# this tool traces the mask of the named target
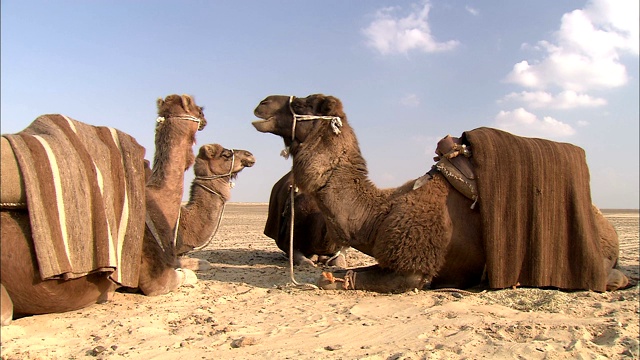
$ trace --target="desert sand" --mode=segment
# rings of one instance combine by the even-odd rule
[[[620,267],[635,285],[625,290],[603,293],[562,291],[519,288],[475,293],[416,291],[400,294],[378,294],[359,291],[325,291],[294,286],[290,279],[288,261],[272,240],[261,234],[267,214],[267,204],[228,204],[220,230],[209,247],[190,255],[211,262],[212,269],[198,272],[199,283],[162,296],[148,297],[138,294],[117,292],[112,302],[94,305],[77,311],[21,318],[1,329],[1,359],[79,359],[84,358],[121,359],[478,359],[639,359],[639,220],[638,211],[606,211],[605,215],[614,224],[621,240]],[[323,268],[296,268],[295,277],[298,282],[315,282]],[[372,264],[373,259],[352,249],[347,256],[350,267]]]

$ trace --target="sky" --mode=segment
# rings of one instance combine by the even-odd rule
[[[258,163],[238,174],[231,202],[267,202],[273,184],[291,168],[291,161],[278,156],[284,145],[280,137],[257,132],[251,124],[254,109],[265,96],[276,94],[303,96],[321,93],[339,98],[355,131],[372,180],[380,188],[396,187],[423,174],[431,168],[438,139],[484,126],[498,128],[519,135],[572,143],[585,149],[591,176],[592,201],[601,208],[639,208],[639,15],[638,0],[541,1],[343,1],[247,0],[227,1],[70,1],[2,0],[1,5],[1,87],[0,122],[2,134],[19,132],[41,114],[60,113],[89,124],[114,127],[135,137],[146,149],[146,159],[153,160],[156,99],[171,94],[191,94],[204,109],[209,125],[198,134],[194,153],[203,144],[218,143],[225,147],[252,151]],[[185,175],[185,200],[193,175],[191,168]]]

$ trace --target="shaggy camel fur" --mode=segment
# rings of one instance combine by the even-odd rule
[[[109,300],[118,285],[109,279],[110,272],[94,272],[84,276],[67,280],[61,279],[42,280],[33,243],[28,209],[2,209],[1,243],[2,307],[2,325],[11,322],[12,314],[21,315],[63,312],[78,309],[95,303]],[[196,132],[207,124],[201,109],[190,96],[169,95],[165,100],[158,99],[158,113],[161,117],[156,128],[156,154],[153,173],[145,194],[146,208],[154,222],[157,230],[162,235],[161,242],[170,245],[180,206],[184,170],[193,163],[194,157],[191,148],[194,142]],[[148,295],[162,294],[175,289],[187,280],[194,281],[194,272],[174,270],[175,255],[170,247],[164,247],[170,251],[162,251],[148,230],[144,238],[140,237],[142,252],[138,281],[141,290]],[[12,303],[13,307],[6,306]]]
[[[416,288],[421,289],[429,282],[431,288],[455,287],[466,288],[480,284],[485,267],[485,251],[482,238],[481,219],[478,211],[471,209],[472,201],[462,195],[440,174],[435,174],[432,180],[414,191],[413,180],[395,189],[378,189],[368,178],[366,163],[361,154],[355,134],[348,122],[340,101],[334,97],[317,94],[302,98],[277,95],[268,96],[256,108],[254,113],[260,120],[251,123],[258,131],[282,136],[293,157],[293,172],[296,184],[304,191],[313,196],[327,220],[351,246],[373,257],[378,261],[377,265],[340,272],[341,279],[325,272],[318,283],[323,289],[355,289],[382,292],[401,292]],[[610,268],[616,259],[607,259],[607,254],[603,254],[603,262],[607,267],[602,273],[616,273],[614,277],[625,276],[617,270]],[[601,241],[617,243],[617,239],[606,239],[601,235]],[[617,285],[609,282],[611,289]]]
[[[252,167],[255,163],[255,157],[247,150],[227,149],[218,144],[208,144],[201,147],[197,156],[193,167],[195,176],[190,189],[190,197],[188,203],[182,207],[181,211],[177,242],[177,254],[182,255],[195,249],[202,248],[210,242],[217,231],[223,215],[225,203],[231,198],[232,180],[246,167]]]
[[[296,189],[294,200],[294,218],[293,261],[294,265],[305,265],[314,266],[318,263],[323,263],[330,266],[347,267],[345,254],[348,248],[345,241],[337,241],[338,237],[334,230],[327,226],[324,217],[312,197]],[[290,246],[291,197],[292,179],[290,171],[274,184],[270,195],[268,215],[264,230],[265,235],[275,240],[278,247],[288,255]]]

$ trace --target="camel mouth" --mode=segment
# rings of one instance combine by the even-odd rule
[[[265,133],[267,132],[271,132],[273,130],[275,123],[275,117],[269,117],[271,118],[263,119],[259,119],[252,122],[252,124],[257,131]]]

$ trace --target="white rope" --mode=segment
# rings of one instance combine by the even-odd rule
[[[220,197],[223,202],[223,206],[216,225],[215,229],[213,230],[205,244],[201,245],[202,246],[195,247],[191,250],[195,250],[197,251],[202,249],[209,245],[217,233],[223,217],[224,211],[226,206],[226,202],[221,194],[220,194],[212,189],[211,189],[204,185],[199,183],[195,183],[206,190],[211,193],[216,195]]]
[[[223,206],[219,216],[215,229],[213,230],[205,244],[192,249],[197,251],[202,249],[209,245],[217,233],[219,229],[226,205],[226,202],[223,196],[219,193],[201,183],[195,183],[204,189],[209,192],[218,196],[223,201]],[[232,154],[232,160],[230,169],[228,174],[221,175],[203,176],[199,176],[195,177],[195,180],[214,180],[220,178],[229,177],[229,187],[233,188],[232,176],[235,163],[235,150],[231,148]]]
[[[188,115],[177,115],[173,116],[169,116],[168,118],[173,118],[185,120],[193,121],[198,123],[198,127],[200,128],[202,120],[202,119],[199,118],[194,116]],[[161,124],[159,123],[163,123],[166,119],[167,118],[159,116],[156,120],[156,123]]]

